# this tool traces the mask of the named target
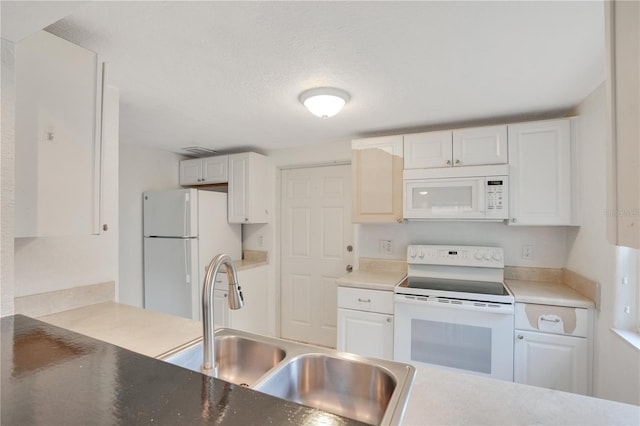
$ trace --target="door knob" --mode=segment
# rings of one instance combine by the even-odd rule
[[[352,252],[353,251],[353,247],[352,245],[348,245],[346,248],[348,252]]]
[[[346,269],[347,272],[352,272],[353,270],[353,269],[352,265],[347,265],[345,269]]]

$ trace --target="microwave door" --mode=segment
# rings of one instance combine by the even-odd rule
[[[484,178],[465,178],[463,179],[431,179],[427,180],[405,181],[405,218],[430,219],[484,219],[485,215],[484,187],[485,183]]]

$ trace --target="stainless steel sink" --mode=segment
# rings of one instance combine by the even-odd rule
[[[275,396],[370,424],[380,424],[388,406],[397,383],[391,372],[380,366],[345,358],[314,353],[296,357],[272,374],[255,389]]]
[[[286,354],[285,350],[279,346],[236,335],[215,335],[215,355],[219,368],[217,377],[226,381],[248,387],[252,386],[257,380],[283,360]],[[202,340],[171,354],[165,355],[162,359],[167,362],[200,372],[203,358]]]
[[[371,424],[399,424],[403,415],[415,373],[415,368],[407,364],[355,355],[265,336],[229,329],[218,329],[215,333],[216,360],[219,364],[218,378],[284,399]],[[159,359],[199,372],[203,356],[201,338],[161,355]]]

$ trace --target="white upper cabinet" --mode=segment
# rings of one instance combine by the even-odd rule
[[[354,223],[377,223],[402,222],[403,205],[403,135],[398,135],[352,140],[353,205],[352,214]]]
[[[571,189],[576,180],[571,180],[577,169],[572,163],[572,152],[575,148],[572,127],[573,119],[559,119],[509,125],[510,190],[509,197],[510,225],[577,225],[577,220],[575,196],[577,192]]]
[[[507,125],[483,127],[464,129],[429,132],[404,135],[404,169],[438,168],[480,165],[507,164],[508,160]]]
[[[217,156],[194,159],[180,161],[180,185],[185,186],[225,183],[228,182],[228,155]]]
[[[268,184],[270,180],[269,171],[269,162],[267,157],[253,152],[234,154],[228,156],[229,172],[228,203],[228,223],[268,223],[270,219],[268,200],[273,197]]]
[[[502,125],[453,130],[453,156],[452,161],[454,166],[490,165],[491,164],[508,164],[508,157],[507,126]]]
[[[16,80],[15,237],[32,237],[99,234],[101,217],[102,131],[103,61],[95,53],[41,30],[16,44]]]
[[[437,132],[428,132],[412,134],[408,134],[404,136],[404,169],[433,168],[444,167],[448,167],[452,165],[452,158],[453,146],[452,131],[439,131]]]

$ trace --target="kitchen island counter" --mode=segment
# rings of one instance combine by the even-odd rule
[[[291,425],[310,424],[357,425],[362,423],[257,392],[194,372],[64,329],[24,316],[2,317],[2,357],[1,422],[2,426],[25,425],[127,425],[142,424],[165,425],[252,425],[256,424]]]
[[[640,424],[640,407],[574,394],[496,380],[469,374],[422,366],[417,366],[415,379],[403,421],[405,425],[468,424],[485,425],[504,424],[546,424],[587,425]],[[157,316],[138,308],[126,307],[124,311],[130,311],[135,319],[135,323],[129,322],[129,329],[143,328],[147,326],[145,319],[151,321]],[[103,312],[102,317],[108,317],[107,311],[111,309],[118,312],[118,303],[111,306],[97,306],[84,308],[84,315],[89,315],[92,308]],[[171,318],[175,319],[175,325],[184,321],[191,322],[194,329],[199,327],[199,322],[169,316],[163,320],[171,322]],[[57,314],[57,321],[63,321],[65,316],[74,317],[73,311]],[[193,334],[186,332],[182,343],[192,340]],[[103,340],[109,340],[118,333],[102,334]],[[144,346],[144,337],[141,337],[136,346]],[[126,344],[127,339],[119,338],[118,342]],[[76,331],[82,329],[81,324],[75,324]],[[103,328],[109,329],[108,322]],[[329,422],[325,422],[321,424],[336,424]],[[146,336],[150,340],[154,336]]]

